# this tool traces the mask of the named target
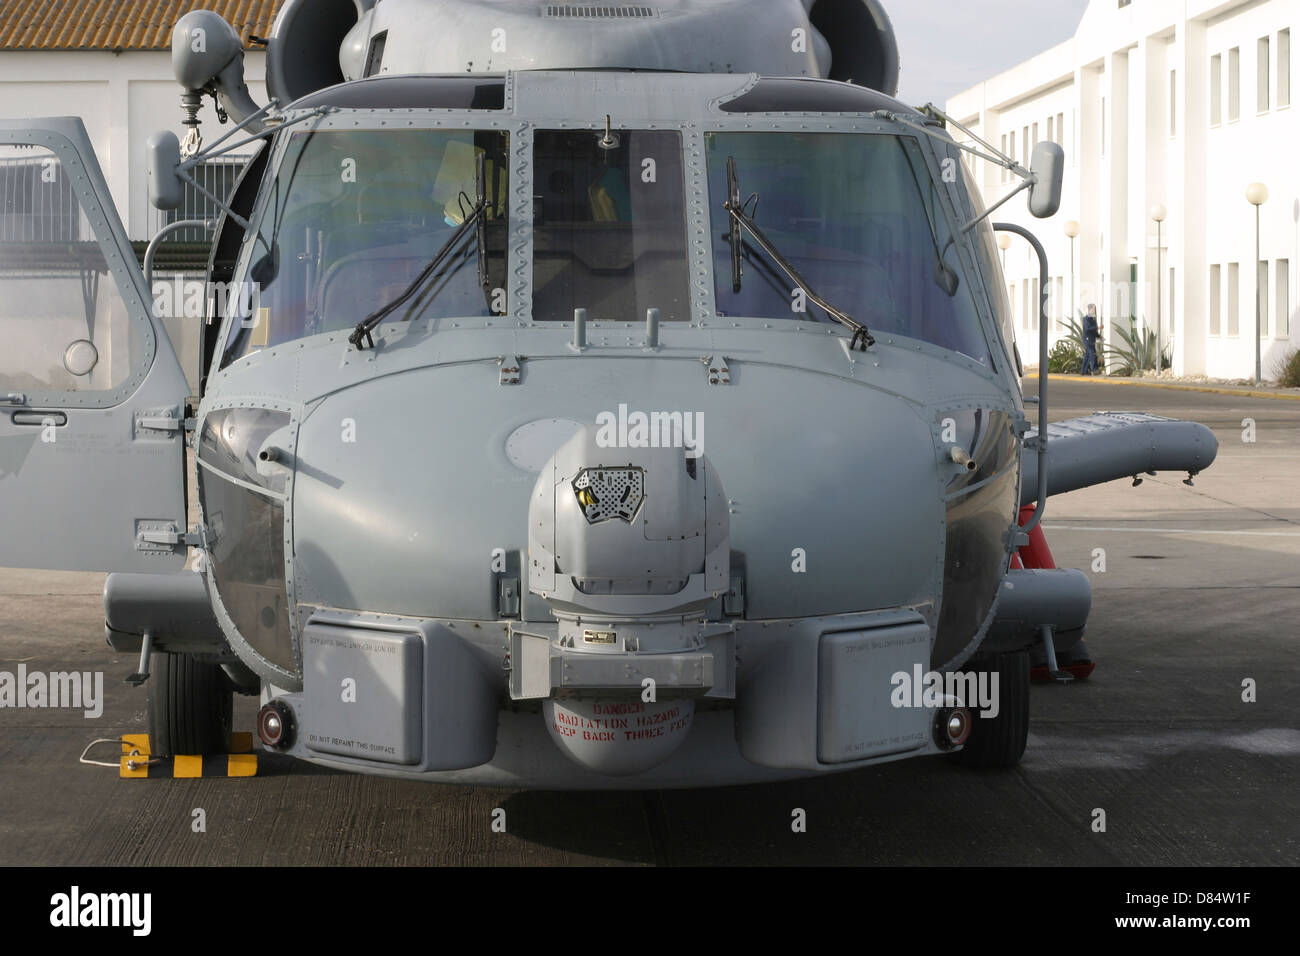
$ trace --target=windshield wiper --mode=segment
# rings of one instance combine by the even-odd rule
[[[876,342],[867,327],[819,296],[797,270],[776,248],[746,212],[740,200],[739,180],[734,156],[727,158],[728,196],[723,206],[731,216],[732,225],[728,238],[730,238],[733,275],[733,288],[739,292],[741,279],[740,262],[743,246],[743,237],[736,227],[740,226],[749,231],[760,247],[777,265],[812,301],[829,315],[853,331],[850,348],[864,351]]]
[[[435,254],[428,264],[400,295],[359,322],[349,337],[349,342],[357,348],[374,347],[372,331],[387,317],[407,302],[438,269],[483,217],[487,203],[484,182],[486,153],[480,153],[477,158],[476,187],[476,199],[474,205],[452,235]]]

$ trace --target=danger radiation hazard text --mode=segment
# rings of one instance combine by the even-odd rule
[[[594,704],[595,716],[589,718],[557,709],[552,729],[559,735],[587,741],[631,741],[651,739],[673,733],[688,726],[691,717],[682,715],[682,709],[679,705],[652,713],[645,713],[645,706],[639,703]]]

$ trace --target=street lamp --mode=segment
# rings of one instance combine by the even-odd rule
[[[1156,350],[1154,366],[1157,378],[1161,372],[1163,355],[1162,348],[1162,266],[1162,224],[1168,214],[1166,208],[1163,204],[1157,203],[1150,208],[1150,215],[1157,225],[1157,265],[1155,283],[1157,287],[1157,321],[1155,345]]]
[[[1080,232],[1080,224],[1074,220],[1069,220],[1064,225],[1064,233],[1070,239],[1071,259],[1070,304],[1071,317],[1072,321],[1075,316],[1077,292],[1075,286],[1075,240]]]
[[[999,232],[996,240],[999,247],[1002,252],[1002,264],[1004,274],[1006,269],[1005,259],[1006,253],[1012,242],[1010,234],[1003,232]]]
[[[1255,386],[1261,385],[1261,341],[1262,319],[1261,294],[1259,270],[1260,226],[1260,207],[1268,198],[1268,189],[1263,183],[1255,182],[1246,189],[1246,199],[1255,207],[1256,217],[1255,267],[1256,313],[1255,357]]]

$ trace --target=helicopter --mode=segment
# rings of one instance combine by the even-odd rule
[[[228,744],[234,693],[259,697],[257,735],[264,749],[336,769],[432,782],[565,789],[704,787],[808,777],[934,754],[983,768],[1017,764],[1026,749],[1031,651],[1056,662],[1083,638],[1092,596],[1086,574],[1030,560],[1049,496],[1146,471],[1203,471],[1218,449],[1207,427],[1138,413],[1104,413],[1048,425],[1048,376],[1026,397],[994,227],[1018,231],[1047,259],[1029,231],[994,222],[971,178],[967,156],[1010,170],[1036,218],[1057,213],[1064,165],[1059,145],[1039,143],[1027,169],[940,113],[898,101],[898,41],[878,0],[657,0],[613,4],[462,0],[286,0],[266,42],[268,103],[255,103],[244,79],[242,38],[216,13],[194,10],[175,24],[172,52],[187,136],[166,129],[148,140],[150,201],[175,210],[200,163],[242,146],[257,149],[214,221],[196,403],[158,315],[149,263],[139,269],[80,119],[0,120],[0,151],[56,172],[80,207],[51,227],[0,247],[7,352],[0,360],[0,565],[104,571],[107,642],[140,660],[128,681],[146,687],[153,754],[220,753]],[[196,114],[207,97],[233,128],[206,147]],[[196,479],[198,523],[188,521],[187,468]],[[1040,321],[1039,368],[1047,368],[1048,322]]]

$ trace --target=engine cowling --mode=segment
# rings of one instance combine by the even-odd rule
[[[568,69],[629,69],[833,78],[895,94],[900,64],[895,34],[880,0],[651,0],[616,3],[543,3],[533,0],[376,0],[285,0],[268,41],[267,78],[269,92],[285,104],[330,85],[378,74],[500,73],[509,70]]]

